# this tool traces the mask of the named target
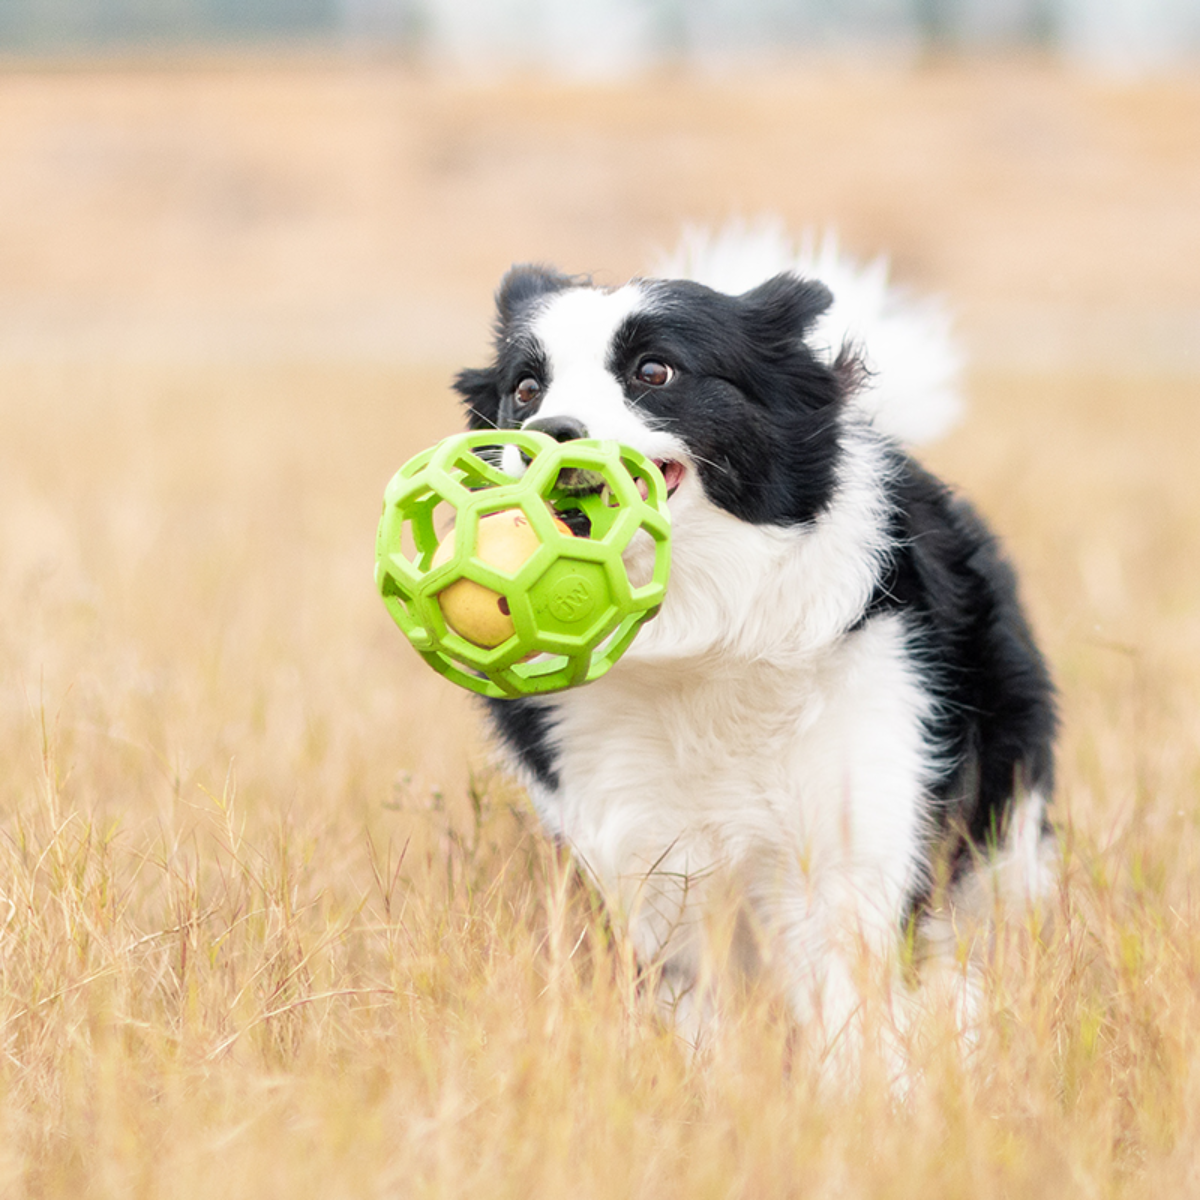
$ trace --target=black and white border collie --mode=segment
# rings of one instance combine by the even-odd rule
[[[571,848],[631,937],[639,963],[653,965],[658,995],[689,1040],[697,1040],[716,1013],[707,973],[714,951],[713,906],[735,901],[721,962],[748,972],[771,971],[798,1020],[831,1040],[853,1029],[861,1002],[861,956],[895,966],[901,941],[916,930],[944,948],[960,912],[990,907],[994,896],[1035,898],[1046,892],[1052,845],[1047,815],[1055,718],[1051,681],[1019,605],[1013,572],[973,508],[913,461],[895,432],[917,441],[944,423],[954,404],[954,355],[936,314],[891,292],[879,268],[854,269],[827,246],[784,256],[788,268],[746,289],[746,275],[762,277],[762,246],[735,235],[691,246],[667,274],[608,289],[543,267],[514,267],[499,287],[494,363],[457,377],[472,428],[537,428],[558,438],[615,438],[658,461],[671,494],[673,568],[664,606],[608,675],[591,685],[547,697],[489,702],[493,723],[548,831]],[[737,295],[696,281],[734,280]]]

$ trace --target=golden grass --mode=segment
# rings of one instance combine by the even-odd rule
[[[0,1196],[79,1197],[1170,1197],[1200,1188],[1200,936],[1191,882],[1197,877],[1200,778],[1200,418],[1195,379],[980,370],[970,379],[971,419],[928,457],[970,492],[1006,538],[1061,686],[1065,724],[1056,817],[1063,833],[1057,923],[1044,939],[1007,929],[990,964],[981,1044],[966,1055],[934,1014],[913,1051],[920,1078],[903,1101],[871,1072],[845,1095],[815,1087],[803,1045],[766,993],[741,996],[719,1042],[693,1062],[640,998],[625,947],[494,771],[470,701],[421,666],[387,619],[370,583],[373,529],[389,474],[411,453],[457,425],[446,382],[454,363],[423,370],[350,357],[198,366],[81,352],[0,356]],[[170,198],[179,119],[201,150],[293,183],[310,165],[317,209],[340,187],[378,199],[362,139],[387,142],[387,119],[412,136],[395,141],[410,228],[426,230],[418,275],[448,259],[475,307],[454,338],[478,347],[485,299],[516,225],[526,253],[628,267],[702,193],[716,206],[775,206],[785,194],[799,213],[847,206],[860,244],[899,243],[917,276],[1021,302],[1040,273],[993,240],[995,212],[1049,213],[1039,246],[1081,300],[1114,293],[1118,277],[1190,303],[1187,254],[1138,257],[1111,238],[1116,200],[1040,190],[997,98],[1011,95],[1005,76],[800,82],[796,107],[818,105],[820,132],[784,112],[774,84],[612,95],[436,90],[426,81],[267,75],[260,84],[184,74],[157,124],[161,80],[30,76],[2,81],[26,119],[0,121],[0,212],[21,236],[9,246],[6,312],[19,313],[22,287],[81,291],[154,307],[168,281],[180,294],[238,298],[241,278],[265,307],[342,282],[385,241],[386,205],[356,229],[349,259],[338,264],[337,221],[207,226]],[[1013,75],[1052,116],[1048,130],[1080,124],[1097,176],[1125,178],[1106,146],[1137,142],[1123,204],[1140,185],[1195,178],[1194,142],[1179,136],[1200,111],[1186,88],[1188,117],[1142,138],[1138,111],[1180,113],[1167,89],[1064,93],[1049,76]],[[563,191],[548,196],[547,247],[533,245],[546,211],[485,204],[583,129]],[[75,121],[106,127],[133,204],[95,161],[37,153]],[[888,111],[871,145],[885,188],[911,188],[892,206],[836,151]],[[404,281],[392,243],[362,303]],[[936,189],[900,136],[924,128],[935,143],[923,166],[941,171]],[[1179,239],[1199,230],[1194,210],[1153,198]],[[593,220],[588,204],[613,197],[595,165],[625,181],[615,216]],[[293,275],[271,273],[318,234],[323,254]],[[326,119],[317,171],[301,130]],[[220,258],[227,234],[262,255]],[[664,145],[682,185],[654,173]],[[1109,257],[1089,255],[1091,234],[1104,231]],[[762,164],[787,159],[784,188]]]
[[[380,489],[395,461],[453,419],[448,401],[413,421],[431,377],[360,369],[197,371],[79,368],[6,370],[3,391],[25,399],[3,415],[8,468],[1,484],[4,696],[2,724],[0,1190],[5,1196],[904,1196],[1182,1195],[1195,1179],[1200,950],[1191,891],[1197,846],[1195,713],[1197,482],[1189,450],[1200,431],[1189,385],[978,376],[973,420],[934,455],[941,470],[970,484],[1012,544],[1065,694],[1060,803],[1065,869],[1059,924],[1044,944],[1012,930],[991,968],[984,1040],[966,1060],[937,1026],[915,1052],[925,1078],[901,1104],[876,1080],[843,1096],[820,1095],[770,997],[748,997],[711,1057],[692,1063],[641,1002],[622,946],[533,826],[520,795],[488,771],[468,705],[409,654],[370,589],[370,544]]]

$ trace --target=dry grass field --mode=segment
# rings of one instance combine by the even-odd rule
[[[527,79],[467,83],[388,63],[235,63],[0,71],[0,1116],[0,1196],[355,1199],[366,1197],[1182,1197],[1200,1192],[1200,519],[1200,86],[1193,80],[1108,84],[1029,63],[854,67],[810,64],[757,77],[670,75],[636,84],[584,88]],[[916,1082],[901,1100],[869,1074],[846,1094],[820,1093],[770,995],[746,995],[711,1054],[691,1060],[644,1008],[626,951],[536,831],[521,793],[494,771],[473,704],[418,663],[373,595],[370,558],[383,484],[406,456],[457,426],[448,377],[484,352],[491,287],[512,259],[543,258],[615,279],[644,266],[684,222],[765,210],[797,227],[833,221],[856,253],[892,252],[900,278],[949,297],[974,356],[967,422],[926,457],[971,493],[1008,541],[1062,690],[1060,892],[1050,933],[1008,929],[990,963],[980,1045],[964,1054],[934,1019],[914,1051]]]

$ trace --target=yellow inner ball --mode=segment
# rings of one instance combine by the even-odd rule
[[[439,593],[438,599],[446,624],[462,637],[482,648],[494,648],[512,636],[515,631],[506,596],[465,577],[457,581]],[[521,509],[510,509],[484,516],[479,519],[475,556],[491,568],[513,575],[540,546],[539,538]],[[432,559],[431,567],[437,567],[450,559],[455,551],[455,532],[453,528],[440,543]],[[568,535],[572,530],[556,517],[555,524]]]

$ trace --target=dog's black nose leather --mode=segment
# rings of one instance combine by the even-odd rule
[[[564,442],[588,437],[588,432],[583,423],[577,419],[569,416],[552,416],[543,418],[536,418],[524,423],[521,428],[526,431],[540,432],[560,442]]]

